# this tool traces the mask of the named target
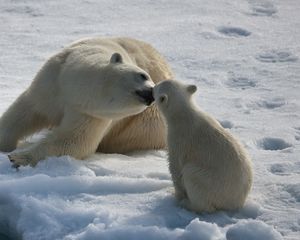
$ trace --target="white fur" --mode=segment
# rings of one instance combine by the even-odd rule
[[[34,165],[40,160],[48,156],[70,155],[81,159],[96,151],[104,139],[104,145],[99,147],[105,152],[123,152],[142,149],[164,147],[163,138],[158,138],[163,132],[162,124],[155,108],[151,107],[146,112],[147,105],[136,95],[135,90],[149,89],[154,85],[152,79],[156,82],[171,74],[167,65],[159,54],[150,45],[133,39],[123,38],[89,38],[74,43],[49,59],[36,76],[31,85],[10,107],[0,119],[0,150],[8,152],[14,150],[21,139],[43,128],[53,128],[52,132],[44,139],[31,147],[9,153],[9,158],[16,165]],[[153,66],[162,70],[153,71]],[[147,136],[151,139],[148,144]],[[138,129],[135,134],[134,128]],[[142,73],[145,77],[141,77]]]
[[[174,184],[176,198],[181,201],[186,208],[198,212],[212,212],[219,209],[230,210],[242,207],[250,190],[252,182],[252,172],[251,161],[245,150],[239,142],[213,118],[206,113],[200,110],[192,101],[191,96],[196,90],[195,85],[185,85],[181,83],[173,81],[164,81],[155,86],[154,91],[154,95],[155,101],[159,109],[163,114],[167,125],[168,131],[169,165],[170,170]]]

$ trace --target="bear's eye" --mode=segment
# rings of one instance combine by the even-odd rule
[[[149,80],[148,76],[146,74],[142,73],[140,75],[141,79],[145,81]]]
[[[160,103],[164,103],[166,101],[167,97],[168,96],[164,95],[159,97],[159,101]]]

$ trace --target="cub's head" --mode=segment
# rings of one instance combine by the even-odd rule
[[[194,85],[189,85],[181,83],[177,81],[171,80],[167,80],[159,83],[154,87],[153,94],[156,104],[165,117],[171,116],[176,117],[179,115],[183,115],[185,110],[191,106],[191,96],[197,91],[197,87]]]
[[[107,63],[97,64],[95,55],[92,55],[85,58],[84,66],[80,68],[76,68],[76,74],[73,70],[73,78],[69,85],[70,89],[68,97],[72,105],[84,113],[96,117],[102,118],[117,119],[140,113],[148,107],[154,100],[152,93],[154,84],[149,75],[145,71],[133,64],[125,63],[122,57],[119,53],[114,53]]]

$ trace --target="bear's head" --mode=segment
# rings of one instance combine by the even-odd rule
[[[99,118],[117,119],[126,117],[140,113],[148,107],[154,100],[152,93],[154,84],[149,75],[143,70],[134,64],[124,63],[122,56],[118,53],[114,53],[108,62],[100,64],[96,62],[95,55],[90,58],[85,57],[85,63],[80,62],[79,66],[73,68],[72,78],[67,85],[69,88],[64,94],[68,103],[78,110],[86,114]]]
[[[190,85],[184,84],[180,82],[172,80],[166,80],[159,83],[154,87],[153,94],[155,101],[155,103],[163,114],[165,118],[177,118],[181,116],[185,115],[185,111],[193,107],[191,96],[197,91],[197,87],[194,85]]]

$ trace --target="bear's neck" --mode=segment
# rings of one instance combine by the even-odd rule
[[[180,110],[166,116],[168,132],[168,135],[171,139],[177,136],[181,136],[187,139],[192,138],[196,134],[205,136],[209,130],[213,127],[218,127],[219,124],[214,119],[204,112],[202,111],[196,106],[192,104],[188,104],[180,109]]]
[[[192,124],[195,118],[195,114],[198,110],[195,105],[191,103],[187,103],[184,101],[183,100],[180,104],[180,109],[177,109],[176,107],[170,110],[169,111],[167,114],[164,114],[167,121],[167,125],[173,128],[184,128],[184,126],[190,126],[191,122]]]

